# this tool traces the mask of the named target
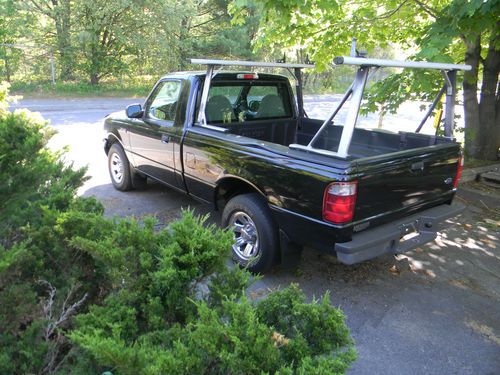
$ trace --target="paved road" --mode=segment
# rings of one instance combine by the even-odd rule
[[[259,296],[293,282],[299,284],[310,298],[330,290],[332,304],[339,306],[346,312],[348,325],[356,342],[359,357],[350,374],[500,374],[500,232],[498,223],[490,220],[489,207],[499,206],[499,195],[487,194],[479,195],[475,190],[463,189],[459,199],[469,204],[463,216],[440,235],[436,242],[397,258],[387,256],[355,266],[341,265],[332,257],[307,249],[304,253],[298,270],[276,269],[254,285],[251,296]],[[145,191],[123,193],[113,190],[106,169],[106,159],[101,145],[102,134],[100,121],[104,114],[123,108],[138,99],[69,99],[65,100],[27,100],[18,104],[41,112],[59,132],[52,143],[53,147],[70,146],[68,157],[77,166],[87,165],[91,179],[81,188],[81,195],[95,195],[106,206],[106,215],[133,216],[156,215],[162,224],[179,216],[181,208],[191,206],[201,213],[212,212],[214,222],[219,217],[211,208],[155,184],[150,184]],[[317,108],[327,109],[337,97],[327,97]],[[311,107],[309,113],[315,113]]]

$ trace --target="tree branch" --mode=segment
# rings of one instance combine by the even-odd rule
[[[34,7],[37,11],[43,14],[52,19],[54,19],[54,16],[52,12],[53,9],[47,4],[46,5],[48,9],[48,10],[43,8],[43,6],[34,0],[30,0],[30,2],[33,6],[33,7],[30,7],[32,11]]]
[[[437,12],[438,14],[437,10],[433,9],[426,4],[419,0],[414,0],[415,3],[429,15],[435,19],[439,18],[438,17]]]
[[[58,318],[54,320],[53,311],[55,298],[57,291],[55,287],[53,287],[51,283],[45,280],[39,280],[38,283],[47,286],[49,290],[49,295],[42,307],[44,315],[49,322],[45,330],[44,339],[45,341],[49,341],[54,332],[75,313],[78,308],[84,303],[89,293],[85,293],[81,299],[74,303],[68,306],[68,302],[73,296],[77,288],[73,285],[71,288],[62,304],[61,311]]]
[[[370,19],[365,19],[364,21],[370,22],[382,19],[385,19],[389,18],[399,11],[409,0],[406,0],[402,2],[402,3],[392,10],[389,11],[385,13]]]
[[[202,26],[211,22],[215,20],[219,19],[225,15],[222,14],[220,15],[218,15],[208,20],[195,25],[190,27],[190,29],[194,29],[198,27]]]

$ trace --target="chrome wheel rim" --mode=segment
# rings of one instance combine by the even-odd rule
[[[246,261],[258,257],[260,253],[259,238],[257,228],[251,217],[242,211],[233,212],[229,222],[229,228],[231,228],[235,237],[235,242],[232,247],[234,253],[240,258]]]
[[[111,175],[114,181],[119,184],[122,182],[124,173],[123,172],[123,162],[121,158],[117,153],[113,153],[111,157],[110,167]]]

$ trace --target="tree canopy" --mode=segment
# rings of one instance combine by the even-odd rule
[[[111,0],[105,1],[83,0],[0,0],[0,9],[2,16],[0,23],[0,44],[9,44],[13,46],[0,48],[0,74],[9,82],[15,77],[50,78],[49,65],[50,55],[55,59],[58,80],[84,80],[97,85],[102,79],[127,74],[160,75],[172,70],[185,69],[188,56],[209,56],[247,58],[253,54],[250,44],[257,22],[256,16],[249,17],[243,25],[233,26],[227,10],[227,0],[189,1],[169,0],[160,2],[152,0]],[[21,50],[12,44],[23,45],[28,49]]]

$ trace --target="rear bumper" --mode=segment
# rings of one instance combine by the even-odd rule
[[[278,224],[279,228],[286,234],[289,240],[301,246],[308,246],[325,252],[332,253],[334,244],[339,241],[346,241],[351,239],[352,227],[344,227],[308,217],[276,206],[270,206],[273,213],[274,218]]]
[[[451,205],[444,204],[418,213],[378,227],[358,233],[353,235],[351,241],[342,243],[336,243],[334,249],[337,255],[339,261],[345,264],[353,264],[368,260],[387,253],[395,254],[405,252],[436,239],[437,231],[442,228],[444,221],[459,214],[464,210],[465,206],[455,203]],[[413,237],[403,240],[402,237],[412,233],[416,233]]]

